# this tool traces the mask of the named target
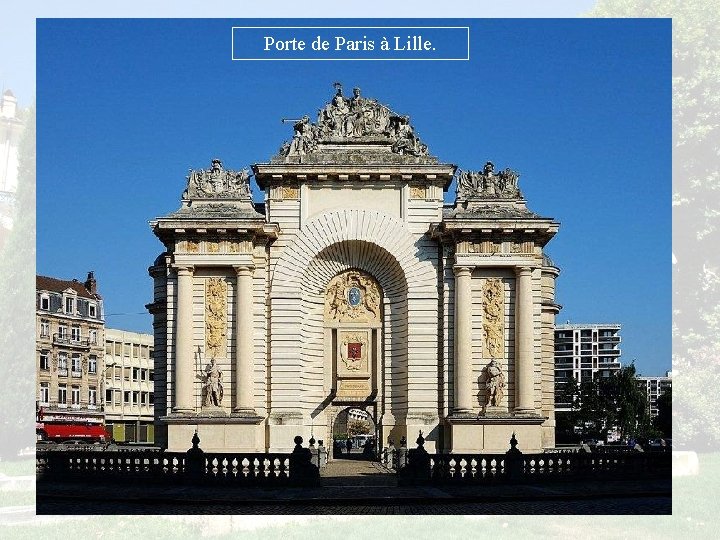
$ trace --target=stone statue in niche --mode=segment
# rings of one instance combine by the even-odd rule
[[[485,387],[486,389],[486,406],[495,407],[500,407],[504,395],[505,381],[505,377],[502,371],[500,363],[494,359],[485,367],[486,377]]]
[[[222,382],[222,372],[216,364],[214,356],[212,357],[210,363],[205,370],[205,378],[204,387],[203,406],[218,407],[221,405],[224,393]]]

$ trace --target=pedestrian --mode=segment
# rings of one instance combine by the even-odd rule
[[[349,437],[346,441],[346,447],[348,455],[351,451],[352,447],[352,442],[350,438]]]

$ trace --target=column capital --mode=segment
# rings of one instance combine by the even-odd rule
[[[455,265],[453,268],[454,273],[456,276],[460,276],[471,275],[472,271],[473,271],[474,267],[468,266],[461,266]]]
[[[178,275],[182,274],[187,275],[192,275],[194,272],[194,266],[192,265],[178,264],[174,264],[173,267]]]
[[[233,267],[237,275],[251,275],[256,266],[252,265],[233,265]]]
[[[528,275],[532,273],[533,267],[529,266],[515,266],[515,271],[518,276],[523,275]]]

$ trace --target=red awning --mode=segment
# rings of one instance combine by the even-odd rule
[[[55,424],[45,423],[44,430],[49,439],[56,439],[60,438],[64,439],[81,438],[110,439],[103,425],[93,424]]]

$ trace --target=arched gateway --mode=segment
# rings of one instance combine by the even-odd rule
[[[179,210],[150,224],[167,249],[149,270],[155,282],[155,299],[148,307],[154,316],[156,440],[173,450],[184,450],[196,429],[206,451],[290,451],[297,434],[331,443],[333,426],[339,412],[354,407],[371,412],[382,444],[414,439],[422,429],[428,451],[505,451],[511,432],[516,431],[522,449],[535,450],[554,445],[553,368],[554,281],[559,272],[543,254],[543,248],[559,228],[557,223],[528,211],[517,183],[518,175],[509,169],[497,172],[490,162],[480,171],[459,173],[457,199],[452,208],[443,206],[443,195],[456,175],[456,166],[437,162],[415,133],[407,118],[356,92],[348,99],[340,88],[313,124],[307,116],[295,124],[293,137],[270,162],[253,165],[254,178],[267,197],[264,206],[251,202],[248,171],[229,171],[216,159],[209,169],[191,171]]]

